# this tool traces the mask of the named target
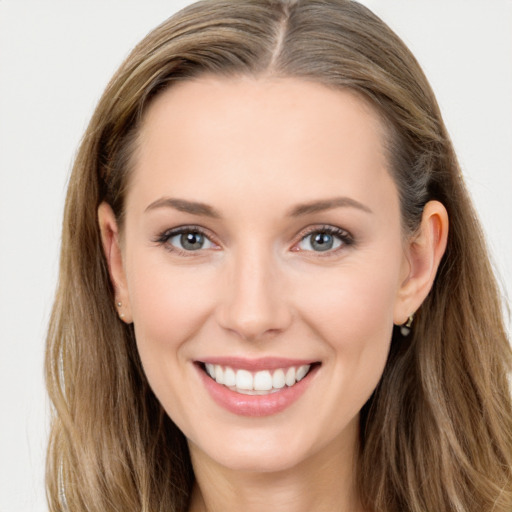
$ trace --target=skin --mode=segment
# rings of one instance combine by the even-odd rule
[[[402,324],[419,306],[429,292],[447,242],[448,220],[444,207],[436,201],[426,204],[420,229],[410,237],[403,234],[397,189],[391,177],[383,145],[384,128],[376,112],[355,94],[292,78],[220,78],[207,76],[175,86],[157,97],[145,114],[127,197],[125,222],[122,233],[108,204],[100,205],[99,220],[105,250],[124,321],[134,323],[139,352],[148,380],[163,407],[187,437],[196,478],[190,511],[264,511],[271,507],[281,512],[361,510],[354,482],[358,437],[359,411],[376,387],[386,362],[393,324]],[[216,356],[235,356],[252,359],[267,356],[310,359],[322,363],[301,397],[281,413],[255,418],[233,414],[215,403],[205,389],[194,361]],[[203,249],[187,252],[179,248],[179,236],[162,241],[162,232],[184,225],[199,226],[208,237]],[[308,233],[331,225],[350,233],[351,244],[335,237],[338,247],[324,252],[314,251]],[[185,212],[165,202],[165,197],[207,204],[218,215],[208,216],[203,209]],[[343,197],[345,201],[327,208],[291,213],[300,205]]]

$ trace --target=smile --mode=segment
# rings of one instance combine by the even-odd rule
[[[222,366],[218,364],[206,363],[204,367],[207,374],[218,383],[238,393],[250,395],[263,395],[276,392],[286,387],[291,387],[302,380],[307,375],[311,368],[310,364],[301,365],[297,367],[293,366],[275,369],[261,370],[256,372],[252,372],[244,369],[238,369],[227,366]]]
[[[255,360],[251,360],[235,358],[216,358],[210,360],[196,361],[196,367],[202,382],[208,393],[215,403],[231,413],[241,416],[261,417],[276,414],[283,411],[296,402],[311,385],[321,366],[320,361],[309,361],[278,358],[266,358]]]

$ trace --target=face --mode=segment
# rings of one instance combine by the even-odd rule
[[[203,78],[173,86],[156,99],[145,115],[126,201],[126,215],[121,240],[122,269],[117,279],[127,319],[133,321],[139,352],[148,380],[165,410],[187,437],[195,457],[205,456],[228,468],[267,471],[291,468],[317,455],[355,446],[360,409],[376,387],[386,362],[393,323],[404,319],[401,286],[410,271],[402,237],[398,196],[383,148],[383,130],[376,112],[354,94],[295,79]]]

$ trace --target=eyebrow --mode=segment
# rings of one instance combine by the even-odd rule
[[[206,204],[199,202],[185,200],[167,197],[163,197],[151,203],[145,210],[146,212],[160,208],[172,208],[177,210],[183,212],[195,215],[205,216],[215,218],[220,218],[221,216],[217,210]]]
[[[340,207],[352,207],[371,214],[372,210],[358,201],[348,197],[336,197],[336,198],[314,201],[294,206],[288,213],[288,216],[297,217],[309,214],[321,212]],[[220,213],[212,207],[204,203],[168,197],[163,197],[151,203],[145,210],[145,212],[160,208],[172,208],[182,212],[200,216],[205,216],[213,218],[221,218]]]
[[[372,210],[363,204],[356,200],[348,197],[337,197],[329,199],[314,201],[298,205],[294,207],[289,211],[288,215],[292,217],[296,217],[314,213],[322,212],[328,210],[340,207],[350,207],[358,209],[364,212],[372,214]]]

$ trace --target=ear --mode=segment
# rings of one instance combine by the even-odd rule
[[[431,289],[442,257],[446,249],[449,223],[448,214],[443,204],[437,201],[429,201],[424,208],[419,229],[410,238],[406,244],[405,251],[403,281],[400,286],[394,312],[394,324],[403,325],[407,320],[420,306],[427,296]]]
[[[119,231],[116,219],[113,211],[109,204],[102,202],[98,209],[98,220],[100,229],[103,248],[107,262],[111,282],[115,292],[116,310],[117,308],[120,318],[127,323],[132,323],[132,318],[131,311],[122,254]]]

